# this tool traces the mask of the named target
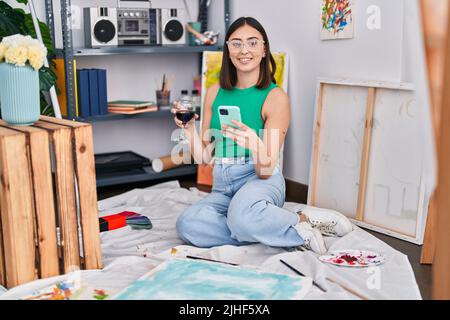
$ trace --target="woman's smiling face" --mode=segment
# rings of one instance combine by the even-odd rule
[[[261,61],[265,56],[265,45],[261,33],[254,28],[248,25],[244,25],[231,34],[227,42],[230,58],[237,71],[246,72],[254,71],[255,69],[259,68]]]

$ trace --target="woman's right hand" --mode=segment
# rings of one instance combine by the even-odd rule
[[[171,110],[171,112],[174,116],[174,121],[177,126],[181,128],[183,128],[187,130],[191,129],[194,125],[196,119],[197,120],[199,117],[196,113],[194,117],[194,118],[184,125],[183,126],[183,122],[177,119],[175,115],[178,110],[182,110],[183,109],[179,101],[174,101]]]

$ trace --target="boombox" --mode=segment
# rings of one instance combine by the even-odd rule
[[[185,24],[187,23],[186,12],[184,9],[166,9],[130,8],[84,8],[85,42],[87,47],[91,47],[95,48],[107,46],[148,45],[182,45],[186,44],[186,38]]]
[[[161,45],[180,44],[186,44],[186,32],[184,27],[187,22],[185,10],[183,9],[160,9],[161,15]]]
[[[117,8],[110,8],[100,7],[98,8],[84,8],[84,21],[85,41],[86,47],[92,47],[92,48],[108,46],[118,46],[117,15]]]

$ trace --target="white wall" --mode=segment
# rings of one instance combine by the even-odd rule
[[[418,97],[426,109],[428,101],[423,52],[418,14],[418,0],[359,0],[354,2],[355,38],[348,40],[320,41],[320,0],[231,0],[232,20],[245,15],[252,16],[260,20],[268,33],[273,51],[283,51],[288,53],[290,58],[289,79],[289,93],[292,109],[292,120],[286,143],[284,163],[284,173],[287,178],[304,184],[308,182],[316,86],[316,77],[347,77],[372,80],[399,81],[413,82],[417,86]],[[197,55],[177,55],[157,55],[114,56],[104,57],[85,57],[78,59],[78,66],[83,67],[103,67],[108,69],[108,90],[110,99],[123,98],[154,99],[155,79],[161,79],[163,73],[176,75],[175,93],[184,88],[191,88],[191,77],[198,72]],[[151,158],[168,153],[173,145],[169,139],[171,131],[175,128],[170,119],[141,119],[94,124],[95,151],[100,152],[131,149]],[[366,10],[369,5],[378,5],[381,10],[381,30],[369,30],[366,26],[367,15]],[[223,0],[213,0],[210,18],[210,25],[214,29],[223,28]],[[99,2],[91,0],[73,0],[73,4],[82,6]],[[188,0],[195,18],[197,13],[196,0]],[[170,0],[170,5],[177,5],[182,0]],[[167,0],[153,0],[155,7],[158,1],[168,4]],[[40,13],[44,15],[44,5],[41,3]],[[83,39],[76,35],[76,44]],[[221,30],[222,37],[225,30]]]

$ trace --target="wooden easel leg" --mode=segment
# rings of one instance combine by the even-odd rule
[[[427,57],[429,86],[431,99],[431,110],[435,137],[437,147],[439,143],[441,117],[444,79],[443,72],[445,68],[446,48],[445,48],[447,33],[448,10],[449,6],[447,1],[437,0],[421,0],[422,23]],[[428,214],[424,237],[424,242],[420,262],[423,264],[433,264],[436,245],[437,209],[437,198],[435,193],[431,199]]]
[[[438,186],[436,194],[437,199],[436,222],[436,230],[435,239],[436,244],[435,255],[433,266],[433,299],[450,299],[450,206],[450,198],[447,194],[450,189],[450,127],[447,125],[441,125],[441,136],[439,148]],[[446,67],[446,83],[444,87],[444,100],[442,116],[442,124],[448,124],[450,120],[450,58]],[[449,47],[448,51],[450,54],[450,40]]]
[[[438,184],[436,192],[436,228],[435,241],[436,245],[433,269],[433,299],[450,299],[450,203],[450,198],[448,194],[450,187],[450,126],[447,125],[450,121],[450,56],[450,21],[447,19],[447,44],[445,54],[446,59],[444,71],[444,81],[442,89],[442,98],[441,121],[438,146]],[[450,5],[448,11],[450,16]]]
[[[436,194],[434,194],[431,199],[429,207],[427,219],[425,232],[424,239],[424,243],[422,247],[420,262],[422,264],[431,264],[433,263],[436,245],[435,231],[436,227]]]

